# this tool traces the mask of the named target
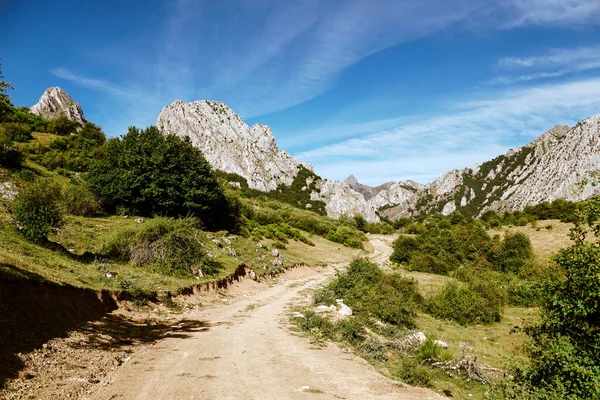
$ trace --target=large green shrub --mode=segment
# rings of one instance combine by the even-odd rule
[[[409,236],[401,235],[393,242],[393,252],[390,258],[391,261],[397,263],[405,263],[409,261],[414,252],[418,250],[419,246],[415,238]]]
[[[520,232],[513,233],[511,232],[507,232],[501,245],[499,253],[496,254],[491,257],[493,263],[497,269],[503,272],[508,272],[518,274],[520,270],[525,264],[533,259],[533,250],[528,236]]]
[[[192,267],[200,267],[204,274],[214,274],[221,268],[220,264],[208,258],[203,250],[201,238],[206,236],[198,228],[198,222],[193,218],[179,220],[164,218],[156,218],[145,222],[142,229],[131,229],[118,232],[109,240],[105,248],[104,255],[124,261],[130,261],[136,267],[147,268],[165,275],[180,277],[192,277]]]
[[[23,162],[24,157],[22,153],[13,142],[5,138],[0,135],[0,166],[8,168],[20,168]]]
[[[501,306],[499,300],[493,297],[497,294],[489,286],[484,288],[475,288],[462,284],[454,282],[449,282],[443,286],[439,293],[427,301],[427,311],[436,317],[453,320],[462,325],[474,323],[489,323],[498,322],[501,318]],[[485,293],[485,289],[489,290],[493,293]]]
[[[63,192],[63,198],[65,207],[68,213],[72,215],[85,216],[92,216],[100,211],[100,207],[98,202],[93,193],[86,182],[82,182],[76,181],[76,182],[68,185]]]
[[[142,130],[132,127],[122,138],[108,141],[103,155],[99,156],[92,164],[86,178],[92,189],[101,200],[108,211],[124,208],[135,214],[144,215],[162,214],[168,216],[197,216],[207,228],[219,228],[232,229],[236,222],[223,192],[212,172],[210,165],[199,150],[193,146],[189,137],[181,138],[174,135],[163,135],[155,126]]]
[[[63,213],[61,207],[61,191],[60,187],[57,183],[44,179],[39,179],[25,186],[19,193],[13,204],[13,217],[19,225],[20,231],[30,240],[37,243],[42,243],[47,241],[47,236],[53,228],[57,228],[61,226],[63,222]]]
[[[0,134],[4,136],[9,140],[12,140],[18,142],[27,142],[32,138],[31,133],[31,127],[24,123],[12,122],[6,122],[4,123],[0,123]]]

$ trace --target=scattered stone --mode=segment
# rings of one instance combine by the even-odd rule
[[[440,340],[434,340],[434,342],[433,343],[438,345],[444,349],[448,349],[448,347],[449,347],[447,342]]]
[[[144,222],[144,218],[140,217],[138,219],[137,217],[135,221],[138,223],[142,223]]]
[[[18,193],[14,184],[10,182],[2,182],[4,183],[0,183],[0,199],[3,200],[14,200],[16,197]]]
[[[113,271],[110,271],[105,273],[105,277],[108,279],[112,279],[117,277],[118,273]]]

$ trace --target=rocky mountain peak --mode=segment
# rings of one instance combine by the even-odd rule
[[[291,185],[301,165],[286,152],[279,150],[273,133],[267,125],[257,124],[250,127],[225,103],[207,100],[201,100],[188,103],[178,100],[163,108],[157,120],[157,125],[164,133],[190,137],[193,144],[201,150],[213,168],[242,176],[247,180],[250,187],[263,191],[275,190],[279,184]]]
[[[344,181],[344,183],[348,184],[350,187],[359,185],[359,183],[355,176],[353,175],[349,175]]]
[[[41,116],[47,119],[51,119],[63,116],[67,117],[70,120],[78,123],[82,125],[86,122],[83,112],[79,104],[70,97],[67,93],[57,86],[46,89],[46,90],[39,100],[30,110],[34,114]]]

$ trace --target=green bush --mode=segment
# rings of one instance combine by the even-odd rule
[[[76,182],[78,183],[68,185],[63,192],[63,200],[65,208],[69,214],[81,216],[93,216],[101,210],[98,202],[88,185],[84,182]]]
[[[421,223],[411,223],[405,227],[405,233],[408,234],[420,234],[425,232],[426,231],[426,227]]]
[[[370,358],[376,361],[380,362],[384,362],[388,360],[387,351],[386,347],[378,338],[374,337],[369,337],[359,344],[358,347],[359,352],[363,354],[365,357]]]
[[[508,303],[511,305],[521,307],[535,307],[539,306],[540,302],[539,283],[517,279],[512,279],[509,283],[507,287]]]
[[[492,262],[499,271],[518,274],[521,269],[527,262],[531,262],[533,258],[533,250],[529,238],[524,234],[520,232],[513,233],[511,232],[507,232],[501,245],[499,253],[492,256]]]
[[[47,236],[53,228],[57,228],[63,225],[63,213],[61,207],[61,191],[60,187],[57,183],[44,179],[39,179],[25,186],[19,193],[13,204],[13,218],[17,221],[24,236],[33,242],[40,243],[47,241]]]
[[[31,133],[31,128],[27,124],[14,122],[10,122],[6,123],[0,123],[0,134],[4,135],[8,140],[19,142],[27,142],[32,138]]]
[[[327,287],[325,287],[315,291],[312,298],[313,304],[318,305],[324,305],[328,306],[336,304],[336,296],[333,290]]]
[[[0,137],[0,166],[8,168],[20,168],[23,162],[24,158],[22,153],[13,143],[8,140],[4,141]]]
[[[561,251],[554,257],[554,261],[561,274],[558,279],[547,279],[541,287],[541,316],[539,325],[526,328],[526,332],[532,337],[527,349],[530,360],[530,366],[517,375],[533,392],[534,396],[542,393],[564,398],[600,398],[600,290],[600,250],[598,234],[598,228],[600,220],[600,201],[596,199],[588,204],[583,212],[578,214],[571,236],[574,241],[573,245]],[[594,235],[594,241],[585,241],[588,235]]]
[[[393,242],[393,252],[390,258],[391,261],[397,263],[406,263],[410,260],[413,253],[418,250],[418,244],[415,238],[409,236],[401,235]]]
[[[416,271],[431,273],[443,275],[447,274],[451,267],[446,263],[435,256],[428,254],[417,253],[413,253],[411,256],[409,266],[410,269]]]
[[[145,222],[141,230],[127,230],[118,232],[106,245],[104,255],[126,261],[131,261],[134,266],[148,268],[156,272],[166,275],[184,278],[192,276],[192,267],[201,267],[204,274],[214,274],[221,268],[220,264],[207,258],[202,248],[201,242],[202,232],[197,227],[198,222],[193,219],[178,220],[163,218],[156,218]]]
[[[433,360],[438,360],[442,352],[442,347],[438,344],[434,342],[431,338],[427,338],[425,342],[418,348],[416,355],[416,359],[420,361]]]
[[[365,316],[372,316],[384,322],[405,327],[413,327],[417,309],[422,300],[417,289],[417,282],[411,279],[404,278],[398,274],[384,274],[376,264],[366,259],[355,259],[350,265],[347,272],[339,277],[327,287],[332,290],[337,298],[343,299],[357,314]]]
[[[63,136],[70,135],[68,134],[75,133],[80,126],[79,124],[70,120],[65,116],[61,116],[50,120],[47,128],[48,132]]]
[[[436,317],[453,320],[462,325],[474,323],[491,323],[500,321],[501,317],[501,302],[494,298],[486,297],[466,285],[460,284],[453,282],[449,282],[443,286],[439,293],[428,300],[427,305],[428,312]]]

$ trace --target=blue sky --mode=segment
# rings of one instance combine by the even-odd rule
[[[209,99],[227,102],[249,124],[260,122],[271,126],[280,147],[302,161],[312,162],[318,175],[331,179],[343,179],[351,173],[368,185],[408,179],[426,183],[451,169],[472,166],[530,141],[556,124],[572,124],[600,111],[600,0],[150,0],[138,1],[0,0],[0,51],[4,76],[16,86],[13,103],[32,106],[47,87],[59,85],[81,104],[87,118],[101,125],[109,136],[123,134],[129,125],[144,126],[154,124],[161,108],[180,98],[185,101]]]

